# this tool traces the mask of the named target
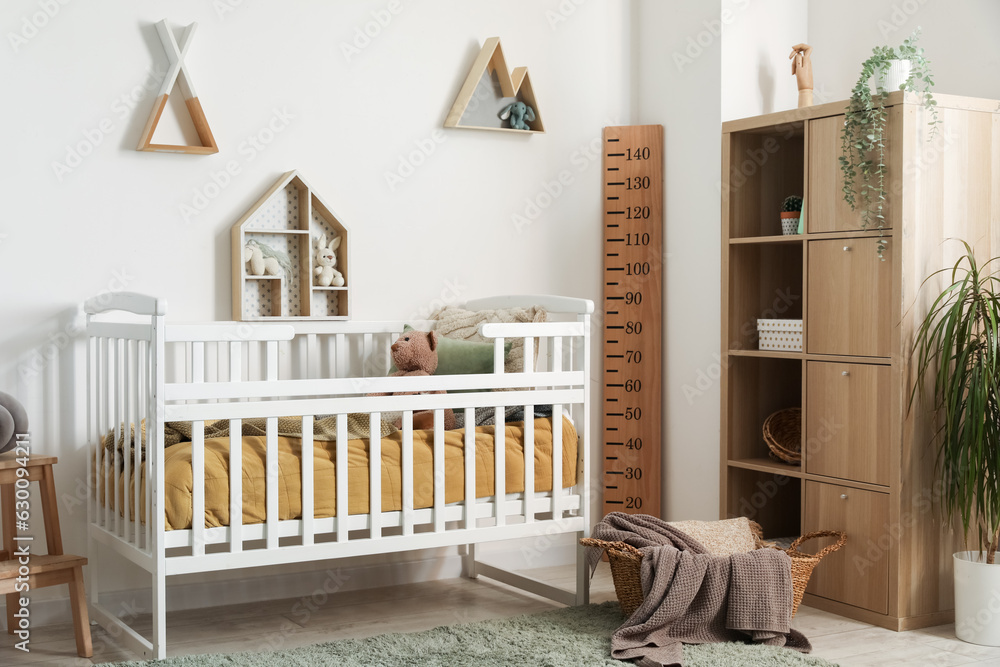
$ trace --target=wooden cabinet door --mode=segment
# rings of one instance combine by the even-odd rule
[[[806,452],[805,459],[806,473],[889,486],[889,467],[891,396],[891,370],[890,366],[810,361],[807,365]]]
[[[847,544],[839,550],[826,556],[812,572],[807,592],[819,596],[884,614],[888,612],[888,581],[890,552],[895,541],[890,533],[888,494],[811,481],[806,481],[806,494],[804,529],[806,533],[818,530],[836,530],[846,532]],[[802,550],[814,553],[831,542],[832,538],[807,542]]]
[[[813,241],[808,244],[808,279],[806,324],[807,352],[815,354],[885,357],[891,356],[892,254],[891,242],[884,252],[885,262],[877,256],[877,237]]]
[[[843,197],[843,179],[840,162],[841,150],[841,134],[845,116],[839,115],[815,120],[809,121],[808,193],[806,200],[807,215],[806,220],[809,233],[818,233],[844,231],[856,231],[862,229],[862,212],[860,195],[856,194],[857,210],[852,210]],[[889,196],[883,211],[886,228],[891,227],[891,217],[888,212],[893,197]],[[887,129],[885,142],[888,161],[892,124]],[[890,181],[886,180],[886,192],[892,192],[888,186]],[[890,179],[896,174],[890,166]]]

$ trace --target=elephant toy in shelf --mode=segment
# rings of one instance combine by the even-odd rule
[[[527,122],[534,121],[536,117],[533,108],[521,101],[517,101],[507,105],[498,113],[498,117],[503,120],[509,120],[511,129],[526,130],[531,130]]]

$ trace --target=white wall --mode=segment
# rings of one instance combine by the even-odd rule
[[[897,46],[918,26],[922,28],[921,45],[925,47],[934,75],[936,92],[1000,100],[1000,41],[996,38],[1000,25],[1000,3],[995,0],[843,0],[836,2],[811,0],[808,4],[808,22],[809,42],[814,46],[813,59],[817,89],[828,91],[830,101],[847,99],[857,79],[861,63],[871,55],[872,48],[879,45]]]
[[[601,298],[599,142],[601,126],[629,122],[629,3],[622,1],[519,0],[473,4],[462,0],[250,3],[235,0],[69,3],[10,0],[4,3],[0,72],[6,91],[2,113],[5,155],[0,174],[11,207],[0,220],[0,389],[14,393],[28,405],[34,450],[60,456],[57,474],[66,550],[86,554],[85,511],[73,498],[84,485],[85,422],[81,349],[72,315],[83,300],[103,290],[125,289],[167,298],[172,321],[230,319],[230,226],[283,171],[298,168],[351,228],[354,319],[410,318],[446,303],[499,293],[550,293]],[[147,72],[162,72],[166,62],[152,24],[167,16],[174,26],[201,23],[187,59],[221,152],[207,157],[141,153],[134,150],[158,85]],[[548,134],[522,137],[442,128],[443,121],[484,38],[501,35],[509,66],[528,65]],[[143,585],[146,580],[118,564],[104,573],[119,589]],[[573,182],[546,207],[545,187],[567,171]],[[527,225],[515,225],[515,217],[540,200],[542,212]],[[222,188],[214,186],[230,160],[240,169]],[[376,34],[345,56],[345,48],[367,29]],[[385,175],[403,173],[406,179],[391,185]],[[600,447],[594,447],[594,470],[600,470]],[[431,566],[421,576],[443,576]],[[405,163],[420,163],[410,176]],[[40,597],[64,594],[51,588]],[[40,4],[55,8],[48,17]]]
[[[666,205],[663,386],[664,390],[663,513],[667,519],[716,519],[719,511],[719,388],[717,380],[720,326],[720,129],[720,40],[718,35],[719,3],[711,1],[667,3],[656,0],[638,0],[635,19],[638,48],[634,84],[639,93],[635,124],[664,124]]]
[[[722,32],[722,121],[796,108],[798,104],[798,89],[788,56],[793,45],[807,41],[807,24],[808,4],[799,0],[723,0],[719,20]]]

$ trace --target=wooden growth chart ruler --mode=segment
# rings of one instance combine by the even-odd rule
[[[608,127],[603,130],[604,278],[603,366],[604,514],[614,511],[660,515],[661,426],[661,356],[663,245],[663,128],[659,125]]]

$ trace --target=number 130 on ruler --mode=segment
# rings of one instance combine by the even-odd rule
[[[605,514],[614,511],[660,515],[661,417],[661,353],[663,246],[663,128],[659,125],[605,127],[603,133],[603,212],[604,230],[603,413],[604,459],[603,482]]]

